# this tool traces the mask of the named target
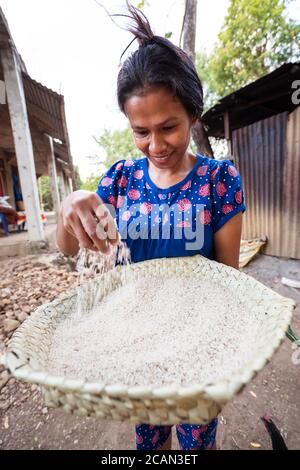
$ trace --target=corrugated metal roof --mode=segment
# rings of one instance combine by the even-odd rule
[[[8,45],[10,40],[12,41],[12,37],[9,28],[8,23],[0,5],[0,47],[3,47]]]
[[[300,79],[300,63],[286,63],[271,73],[228,95],[222,99],[201,117],[208,129],[208,135],[224,138],[224,113],[228,110],[231,130],[235,130],[280,113],[286,111],[293,111],[297,106],[291,101],[291,95],[295,90],[291,86],[293,81]]]
[[[34,117],[41,132],[46,133],[66,143],[67,140],[64,129],[61,108],[63,104],[63,96],[58,94],[34,80],[26,74],[22,74],[28,113],[33,117]]]
[[[9,47],[14,50],[22,71],[22,77],[29,121],[34,124],[34,130],[37,130],[41,135],[47,134],[55,139],[59,139],[63,144],[62,146],[54,146],[61,159],[73,166],[72,158],[70,152],[69,140],[65,116],[64,101],[64,97],[31,78],[26,71],[26,67],[20,55],[17,50],[9,29],[8,23],[0,6],[0,47],[5,48]],[[0,62],[0,80],[3,75],[2,67]]]
[[[26,67],[24,62],[16,47],[11,34],[7,20],[0,5],[0,48],[12,47],[15,51],[19,59],[19,63],[21,67],[21,70],[27,73]]]

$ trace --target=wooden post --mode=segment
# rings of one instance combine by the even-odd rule
[[[69,195],[71,191],[70,192],[69,182],[67,174],[64,173],[64,178],[65,192],[67,197]]]
[[[231,133],[230,127],[229,114],[227,110],[224,114],[224,132],[227,143],[228,151],[228,156],[231,160],[233,158],[232,156],[232,152]]]
[[[60,108],[61,107],[62,124],[64,129],[64,134],[65,136],[68,155],[68,159],[71,166],[71,170],[72,186],[73,190],[72,191],[80,188],[76,188],[76,176],[71,153],[70,148],[70,143],[69,139],[67,126],[65,112],[64,98],[62,97]]]
[[[74,190],[73,187],[73,180],[70,176],[68,179],[69,185],[69,190],[71,194]]]
[[[9,47],[0,50],[1,59],[6,87],[8,105],[18,166],[21,188],[25,207],[29,238],[29,242],[38,242],[45,241],[45,237],[41,218],[37,184],[35,169],[34,156],[31,136],[29,127],[26,103],[21,72],[17,56],[13,49]]]
[[[65,183],[65,179],[63,170],[62,169],[59,175],[60,179],[61,191],[61,201],[63,201],[65,199],[67,195]]]
[[[47,157],[48,165],[48,173],[50,178],[51,194],[52,194],[53,206],[56,216],[58,217],[60,206],[60,200],[58,186],[58,181],[56,167],[54,150],[53,141],[52,137],[45,134],[45,137],[48,142],[48,153]]]

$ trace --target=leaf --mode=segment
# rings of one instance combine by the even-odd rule
[[[300,51],[298,45],[300,41],[300,23],[288,19],[288,10],[289,0],[270,0],[263,2],[256,0],[230,0],[227,16],[218,37],[218,41],[210,58],[209,69],[210,81],[214,83],[214,92],[221,97],[230,93],[270,72],[285,62],[296,61],[300,59]]]
[[[167,39],[170,39],[173,33],[171,32],[165,33],[165,36],[163,36]]]
[[[289,325],[286,335],[287,337],[290,341],[295,342],[296,345],[300,347],[300,338],[298,338],[296,334],[293,331]]]

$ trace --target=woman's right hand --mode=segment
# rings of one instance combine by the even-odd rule
[[[61,205],[60,216],[57,231],[57,243],[62,252],[77,252],[79,247],[86,248],[95,251],[100,251],[105,254],[109,253],[112,245],[116,245],[120,239],[114,219],[97,194],[89,191],[81,190],[72,193],[65,198]],[[75,242],[77,246],[75,250]]]

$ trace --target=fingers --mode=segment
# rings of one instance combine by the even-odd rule
[[[86,233],[94,246],[98,250],[99,250],[103,253],[108,254],[110,251],[110,245],[105,236],[101,238],[97,236],[97,228],[98,222],[92,214],[79,214],[83,228]]]
[[[63,213],[63,222],[66,230],[79,241],[80,246],[95,251],[100,251],[107,254],[111,251],[111,246],[117,244],[119,240],[119,236],[115,220],[96,193],[90,193],[79,190],[75,197],[66,203]]]
[[[115,221],[115,220],[103,203],[94,208],[95,210],[95,214],[99,222],[96,230],[98,238],[102,240],[106,240],[113,245],[115,245],[119,242],[120,238]]]
[[[81,248],[84,248],[89,249],[94,251],[98,251],[95,247],[93,242],[89,237],[85,230],[84,230],[83,226],[79,217],[73,214],[72,218],[68,217],[66,223],[65,225],[64,223],[65,228],[71,235],[77,239]]]

